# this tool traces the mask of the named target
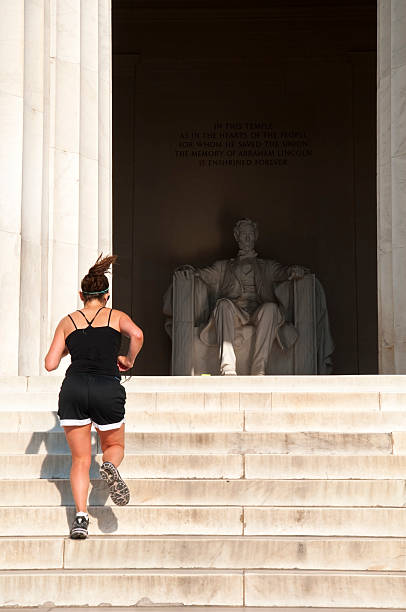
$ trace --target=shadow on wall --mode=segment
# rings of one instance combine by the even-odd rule
[[[75,509],[69,480],[71,461],[70,449],[67,444],[64,432],[61,427],[56,413],[54,411],[55,425],[46,432],[33,432],[24,454],[31,455],[44,454],[44,459],[41,465],[40,479],[46,479],[56,487],[60,497],[59,503],[55,502],[55,506],[65,507],[68,532],[75,515]],[[103,533],[114,533],[118,527],[118,522],[112,508],[106,505],[109,493],[105,482],[99,478],[99,466],[96,460],[96,455],[99,451],[99,445],[97,433],[92,431],[92,456],[90,472],[91,482],[91,487],[88,501],[89,505],[88,512],[90,516],[97,521],[99,530]],[[36,505],[41,505],[40,498]]]

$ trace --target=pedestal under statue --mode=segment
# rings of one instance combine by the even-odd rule
[[[313,296],[309,314],[313,328],[312,342],[316,352],[315,373],[324,374],[331,373],[332,367],[331,357],[334,347],[329,328],[327,309],[323,288],[306,267],[295,265],[286,266],[274,261],[259,258],[255,248],[258,232],[257,224],[249,219],[242,219],[235,224],[234,233],[239,249],[236,258],[218,261],[210,266],[199,268],[187,265],[175,270],[173,282],[177,290],[178,311],[187,308],[189,293],[193,295],[193,304],[189,304],[191,312],[185,318],[193,318],[193,326],[199,325],[199,339],[207,346],[217,346],[220,375],[234,375],[238,374],[236,350],[252,335],[251,342],[249,372],[253,375],[263,375],[269,373],[269,364],[275,339],[283,351],[289,351],[297,342],[300,332],[292,315],[292,282],[311,277]],[[164,311],[167,317],[166,328],[170,334],[175,323],[173,307],[174,295],[170,288],[164,299]],[[172,333],[173,341],[179,341],[184,344],[182,336],[188,335],[187,322],[176,336]],[[251,329],[253,333],[247,335],[247,329]],[[179,321],[186,316],[181,314]]]

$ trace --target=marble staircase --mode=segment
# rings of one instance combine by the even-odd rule
[[[406,376],[137,378],[127,381],[126,457],[120,470],[131,488],[130,506],[113,507],[97,471],[101,458],[96,435],[93,441],[92,484],[89,497],[90,537],[85,541],[71,541],[67,536],[74,511],[69,482],[70,455],[56,415],[59,376],[0,378],[0,607],[71,606],[137,606],[150,611],[178,607],[199,611],[320,608],[326,610],[406,610]]]

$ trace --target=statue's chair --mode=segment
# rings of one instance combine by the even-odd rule
[[[201,375],[205,374],[220,375],[219,346],[207,345],[200,338],[200,333],[207,322],[215,304],[215,299],[206,285],[198,278],[193,276],[187,277],[175,273],[173,277],[172,292],[172,319],[167,322],[171,325],[172,345],[172,375]],[[316,306],[315,297],[315,278],[313,274],[308,274],[302,279],[275,283],[275,293],[284,296],[283,308],[288,326],[284,329],[296,329],[294,344],[289,348],[282,349],[278,341],[274,341],[267,366],[266,374],[278,375],[289,374],[317,374]],[[236,365],[237,375],[250,375],[250,366],[256,330],[255,326],[247,325],[242,328],[243,336],[239,346],[234,345],[236,356]],[[280,329],[283,337],[284,328]]]

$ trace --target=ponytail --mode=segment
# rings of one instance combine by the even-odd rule
[[[117,256],[113,255],[103,257],[101,252],[95,263],[81,281],[81,289],[86,301],[95,297],[101,296],[109,290],[109,283],[105,273],[109,272],[111,266],[117,261]]]

